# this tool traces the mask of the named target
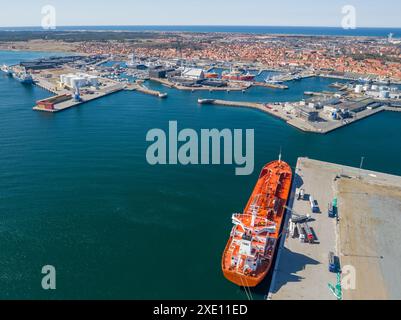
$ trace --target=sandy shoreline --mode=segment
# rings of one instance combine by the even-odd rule
[[[0,50],[15,51],[45,51],[54,52],[71,53],[75,53],[85,55],[87,54],[85,53],[78,52],[78,47],[79,43],[68,43],[63,41],[47,40],[31,40],[29,41],[20,41],[4,42],[0,42]]]

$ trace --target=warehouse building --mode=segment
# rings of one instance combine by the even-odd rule
[[[149,77],[152,78],[165,78],[170,75],[172,75],[175,71],[175,69],[171,68],[156,67],[154,68],[149,69]]]
[[[197,80],[203,80],[205,77],[204,71],[202,69],[194,68],[185,68],[182,72],[181,77],[188,79]]]
[[[298,109],[297,107],[297,113],[296,111],[297,116],[301,118],[302,119],[313,122],[314,120],[315,122],[318,118],[318,112],[313,110],[313,109],[303,107],[299,107]]]

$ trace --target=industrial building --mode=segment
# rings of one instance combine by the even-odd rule
[[[359,99],[361,100],[347,101],[346,101],[341,104],[341,108],[344,109],[348,110],[355,113],[360,112],[366,109],[371,105],[375,104],[375,101],[371,99]]]
[[[373,98],[384,99],[399,99],[401,96],[401,92],[397,87],[381,86],[374,84],[370,85],[370,84],[361,85],[363,84],[357,84],[354,88],[354,92],[358,94],[364,93],[365,95]]]
[[[187,79],[198,80],[203,80],[205,77],[204,71],[202,69],[194,68],[186,68],[182,71],[181,76],[182,77]]]
[[[297,116],[305,120],[310,121],[316,121],[318,118],[318,113],[316,110],[308,108],[303,107],[299,107],[298,109],[297,107]]]
[[[37,101],[37,107],[46,110],[54,110],[54,106],[59,103],[69,100],[73,97],[72,96],[71,94],[63,94],[61,95],[55,96],[45,99]]]
[[[66,74],[60,75],[60,85],[63,87],[67,87],[71,89],[79,88],[87,86],[92,86],[96,87],[99,85],[99,81],[97,76],[81,73],[77,73],[79,74]]]
[[[168,76],[174,75],[175,69],[171,68],[164,68],[160,66],[158,67],[156,67],[149,69],[149,77],[152,78],[165,78]]]

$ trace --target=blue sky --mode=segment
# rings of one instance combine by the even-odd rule
[[[57,25],[61,26],[74,25],[245,25],[300,26],[340,26],[342,18],[341,8],[345,5],[354,5],[357,13],[357,27],[401,27],[401,0],[273,0],[130,0],[13,0],[7,1],[7,5],[2,4],[0,11],[0,26],[40,26],[42,17],[41,12],[42,6],[49,4],[55,6],[57,15]]]

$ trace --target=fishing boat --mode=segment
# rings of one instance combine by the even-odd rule
[[[265,277],[271,268],[274,255],[277,246],[279,242],[280,232],[285,212],[285,208],[290,192],[292,177],[292,172],[291,168],[288,164],[281,160],[281,155],[279,160],[274,161],[267,164],[263,167],[255,187],[243,212],[233,214],[232,219],[233,227],[222,257],[221,265],[224,276],[230,281],[239,286],[246,287],[256,287]]]

